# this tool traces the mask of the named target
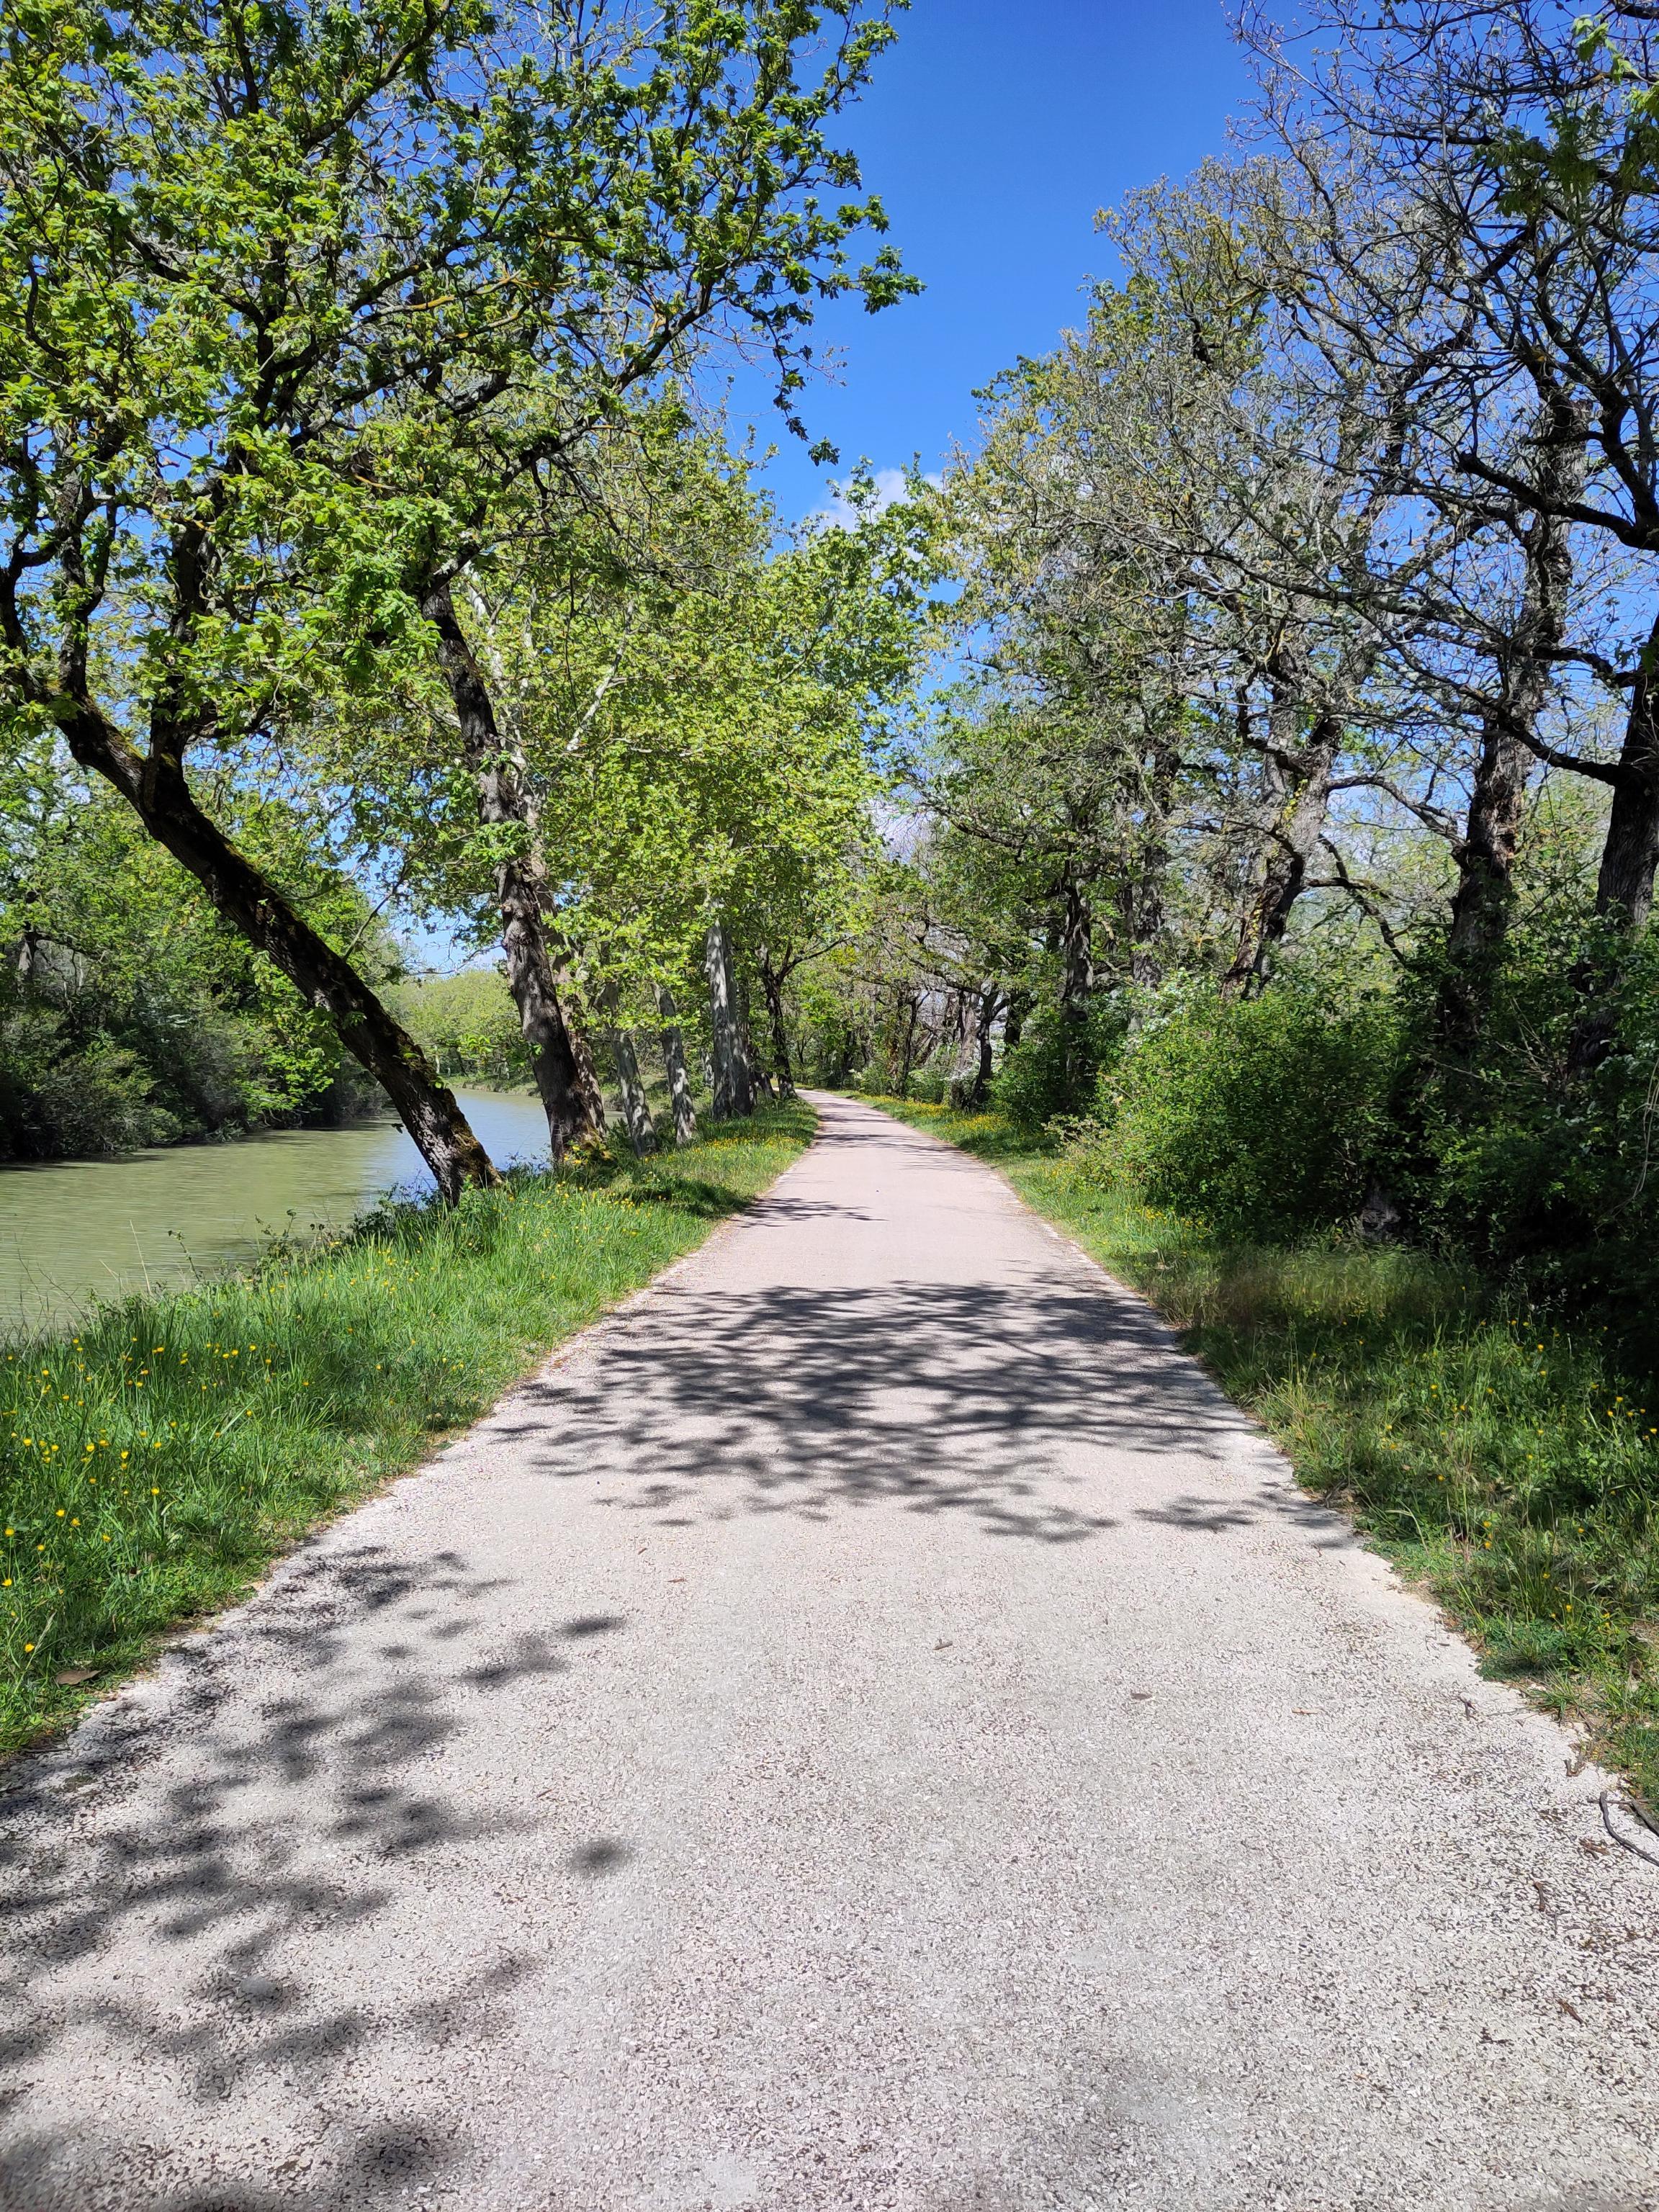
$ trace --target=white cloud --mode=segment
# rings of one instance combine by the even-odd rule
[[[860,518],[859,509],[847,498],[841,486],[832,486],[830,502],[812,511],[805,520],[808,530],[824,528],[850,529],[856,527]],[[880,513],[907,495],[907,472],[900,468],[884,468],[872,472],[875,492],[874,512]],[[924,480],[936,488],[942,484],[942,476],[931,472]]]

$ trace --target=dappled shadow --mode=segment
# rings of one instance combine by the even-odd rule
[[[1224,1504],[1211,1498],[1182,1497],[1155,1508],[1137,1508],[1136,1517],[1145,1522],[1190,1533],[1218,1534],[1250,1525],[1259,1517],[1255,1507],[1243,1504]]]
[[[318,2181],[300,2168],[310,2160],[286,2160],[270,2182],[249,2180],[232,2173],[118,2195],[77,2196],[63,2191],[61,2138],[51,2133],[21,2139],[0,2163],[0,2205],[7,2212],[86,2212],[92,2203],[131,2205],[134,2212],[347,2212],[429,2200],[430,2188],[453,2177],[459,2160],[471,2155],[472,2140],[464,2130],[434,2127],[429,2121],[391,2119],[366,2127],[328,2179]],[[99,2153],[100,2179],[108,2185],[122,2152],[112,2146]]]
[[[362,2087],[361,2060],[389,2044],[406,2047],[415,2079],[457,2032],[475,2046],[511,2029],[505,1998],[541,1966],[512,1948],[470,1950],[459,1968],[391,1976],[380,1955],[394,1925],[407,1942],[410,1909],[505,1833],[541,1826],[536,1805],[480,1813],[497,1799],[447,1787],[449,1759],[471,1732],[495,1729],[501,1699],[534,1702],[556,1728],[590,1653],[627,1626],[623,1615],[594,1610],[507,1635],[495,1624],[503,1580],[475,1574],[459,1551],[401,1558],[377,1544],[325,1542],[300,1557],[228,1632],[182,1646],[166,1662],[171,1697],[158,1718],[123,1702],[100,1708],[65,1749],[13,1762],[0,1778],[0,2208],[13,2212],[112,2205],[160,2212],[349,2211],[396,2203],[466,2168],[472,2145],[458,2117],[376,2109]],[[76,2129],[31,2124],[33,2084],[64,2081],[90,2048],[101,2071],[141,2064],[181,2111],[203,2114],[202,2133],[163,2148],[130,2138],[96,2101]],[[550,1859],[550,1875],[574,1893],[629,1861],[634,1845],[600,1833]],[[257,2149],[276,2116],[301,2110],[326,2148],[264,2174]],[[343,1981],[339,1961],[356,1933],[362,1966]],[[161,1760],[184,1779],[158,1788],[151,1775]]]
[[[752,1203],[749,1210],[757,1220],[798,1223],[832,1219],[837,1222],[868,1222],[876,1217],[863,1210],[838,1201],[815,1200],[785,1191],[769,1194]]]
[[[565,1960],[583,1919],[603,1929],[647,1866],[605,1794],[564,1815],[556,1736],[541,1796],[479,1763],[494,1737],[556,1736],[629,1626],[599,1591],[540,1619],[518,1581],[477,1573],[460,1549],[419,1556],[368,1540],[349,1523],[301,1555],[221,1634],[192,1642],[167,1662],[176,1692],[159,1719],[113,1704],[61,1753],[16,1765],[0,1811],[0,2212],[374,2212],[410,2201],[465,2204],[489,2143],[445,2096],[447,2051],[512,2036],[519,1993]],[[1175,1540],[1209,1542],[1303,1502],[1249,1486],[1218,1500],[1208,1477],[1239,1458],[1242,1419],[1140,1304],[1045,1255],[987,1279],[722,1286],[716,1272],[690,1270],[501,1408],[472,1448],[557,1484],[580,1482],[635,1533],[770,1514],[818,1524],[872,1509],[936,1517],[991,1539],[1054,1547],[1130,1540],[1148,1522]],[[878,1215],[887,1175],[915,1167],[916,1139],[896,1122],[847,1129],[830,1121],[822,1141],[874,1156],[852,1206],[788,1183],[754,1208],[766,1279],[791,1266],[795,1231]],[[84,2066],[100,2092],[72,2123],[46,2124]],[[492,1917],[496,1870],[507,1866],[530,1925]],[[663,1175],[670,1195],[699,1188],[711,1212],[738,1210],[732,1193]],[[446,1899],[459,1892],[478,1916],[447,1942]],[[981,1176],[954,1153],[927,1153],[930,1172]],[[537,1940],[556,1903],[558,1945]],[[142,2068],[143,2098],[118,2086]]]
[[[1170,1355],[1166,1332],[1139,1303],[1036,1273],[1015,1283],[910,1283],[826,1289],[783,1285],[740,1293],[681,1290],[653,1305],[649,1328],[613,1338],[587,1377],[554,1375],[521,1394],[499,1424],[553,1474],[590,1476],[597,1465],[639,1470],[614,1492],[623,1509],[669,1525],[738,1512],[787,1513],[821,1520],[839,1509],[886,1501],[920,1514],[966,1516],[989,1534],[1053,1544],[1080,1541],[1116,1525],[1091,1455],[1100,1450],[1220,1460],[1237,1451],[1241,1418],[1194,1364]]]
[[[1286,1482],[1256,1492],[1246,1497],[1223,1502],[1212,1496],[1180,1496],[1152,1507],[1135,1507],[1133,1517],[1139,1522],[1182,1534],[1221,1536],[1266,1524],[1290,1522],[1297,1527],[1304,1540],[1316,1548],[1332,1550],[1352,1549],[1359,1541],[1351,1521],[1327,1504]]]

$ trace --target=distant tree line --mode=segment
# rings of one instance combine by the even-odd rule
[[[89,1154],[356,1116],[380,1100],[380,1092],[341,1046],[337,1035],[269,961],[258,957],[114,796],[75,783],[43,743],[22,749],[0,768],[0,1161]],[[396,972],[398,955],[361,887],[333,865],[304,816],[278,801],[227,793],[224,808],[242,841],[322,928],[356,945],[356,958],[377,978]]]

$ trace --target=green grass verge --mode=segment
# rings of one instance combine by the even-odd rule
[[[1659,1798],[1659,1389],[1620,1372],[1602,1332],[1575,1331],[1425,1255],[1399,1249],[1232,1248],[1089,1179],[1064,1153],[1024,1139],[1000,1118],[884,1099],[872,1103],[1000,1166],[1022,1198],[1162,1310],[1231,1395],[1275,1436],[1307,1488],[1344,1505],[1371,1540],[1474,1641],[1487,1673],[1518,1680],[1551,1710],[1586,1724],[1597,1755],[1627,1774],[1651,1807]]]
[[[127,1301],[89,1318],[76,1334],[9,1346],[0,1366],[0,1753],[60,1727],[88,1698],[143,1663],[161,1634],[234,1601],[305,1530],[423,1457],[445,1434],[468,1425],[557,1343],[647,1280],[770,1182],[810,1140],[814,1117],[794,1107],[772,1109],[641,1166],[601,1161],[559,1176],[515,1175],[498,1194],[472,1194],[454,1212],[415,1206],[386,1210],[322,1249],[276,1255],[259,1269],[179,1295]]]

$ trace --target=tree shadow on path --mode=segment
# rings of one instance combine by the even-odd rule
[[[1082,1541],[1119,1524],[1099,1455],[1219,1466],[1237,1458],[1248,1431],[1243,1417],[1192,1362],[1171,1353],[1168,1332],[1139,1302],[1040,1277],[1012,1283],[910,1283],[821,1289],[785,1285],[736,1293],[691,1289],[663,1295],[635,1327],[617,1331],[586,1371],[556,1373],[518,1395],[495,1426],[552,1476],[591,1480],[597,1468],[625,1477],[617,1498],[628,1509],[671,1526],[741,1514],[789,1514],[823,1522],[839,1510],[887,1503],[921,1515],[966,1516],[988,1535],[1052,1545]],[[1171,1528],[1214,1526],[1171,1507]]]
[[[408,2200],[471,2159],[467,2130],[455,2116],[392,2108],[350,2085],[359,2060],[393,2041],[423,2077],[455,2035],[485,2043],[511,2025],[504,1998],[544,1963],[506,1942],[453,1971],[410,1977],[340,1978],[340,1944],[359,1930],[365,1962],[380,1956],[381,1924],[408,1929],[410,1908],[509,1832],[540,1826],[535,1807],[505,1813],[447,1788],[445,1757],[469,1731],[495,1727],[501,1698],[532,1702],[557,1727],[589,1650],[627,1626],[619,1614],[594,1612],[506,1634],[496,1620],[503,1580],[477,1574],[455,1550],[421,1557],[337,1539],[304,1552],[226,1632],[179,1647],[165,1662],[168,1701],[159,1717],[124,1701],[100,1708],[64,1750],[12,1763],[0,1814],[0,2212],[76,2212],[104,2203],[158,2212],[353,2212]],[[97,2051],[100,2078],[137,2068],[173,2109],[203,2114],[202,2142],[141,2141],[100,2099],[72,2129],[46,2118],[32,2091],[59,2112],[80,2051]],[[216,2165],[227,2139],[251,2151],[275,2112],[297,2117],[319,2139],[252,2183]],[[554,1882],[587,1883],[626,1862],[627,1844],[600,1836],[549,1863]]]

